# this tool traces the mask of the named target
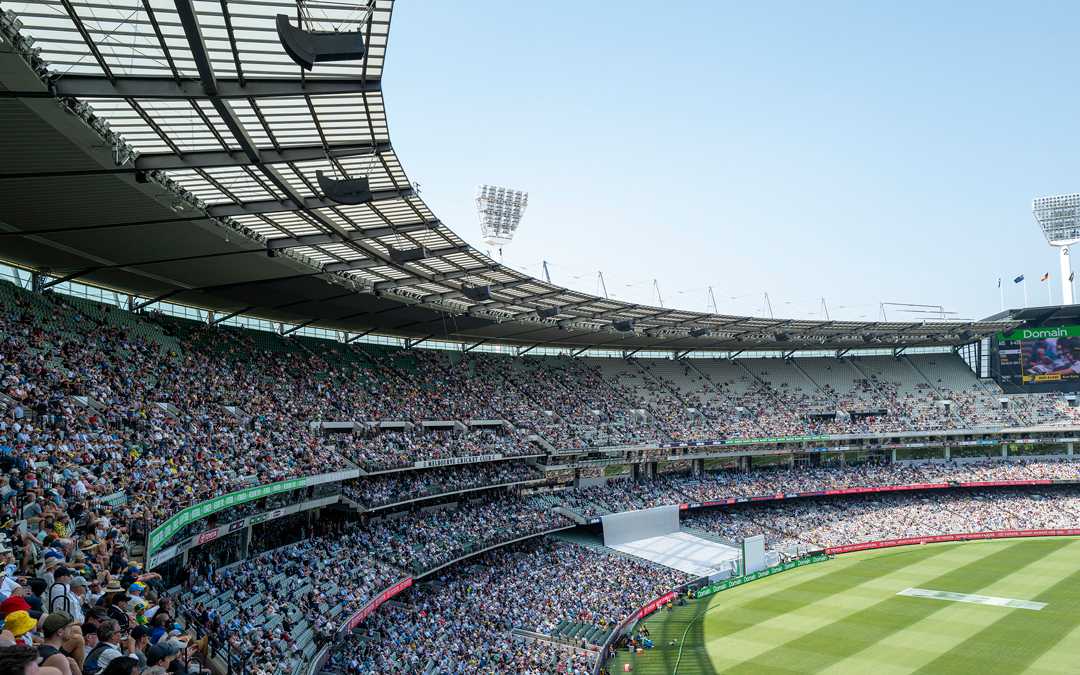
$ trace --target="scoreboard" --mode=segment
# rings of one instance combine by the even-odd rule
[[[1038,389],[1069,389],[1080,388],[1080,326],[1056,326],[1047,327],[1021,328],[1011,332],[998,334],[994,340],[994,373],[999,382],[1008,389],[1026,388],[1035,385],[1045,385]]]

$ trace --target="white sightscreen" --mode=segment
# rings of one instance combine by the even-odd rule
[[[765,541],[763,535],[758,535],[749,537],[743,539],[743,554],[744,574],[748,574],[765,569],[767,565],[765,559]]]
[[[605,546],[616,546],[628,542],[667,534],[679,531],[679,509],[677,505],[669,505],[642,510],[606,515],[601,517]]]

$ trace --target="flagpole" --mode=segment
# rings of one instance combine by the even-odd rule
[[[1005,306],[1004,299],[1004,290],[1001,276],[999,277],[998,284],[999,293],[1000,297],[1000,311],[1004,311]]]
[[[1026,309],[1029,305],[1028,296],[1028,291],[1026,283],[1026,276],[1022,281],[1024,297],[1024,306]]]
[[[1048,306],[1052,305],[1052,292],[1051,285],[1048,279],[1047,284],[1048,298]]]

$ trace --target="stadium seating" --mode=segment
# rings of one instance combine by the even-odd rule
[[[334,649],[329,668],[352,673],[399,669],[443,673],[469,663],[479,669],[589,669],[617,623],[642,602],[687,579],[638,559],[542,536],[610,512],[778,493],[931,482],[1078,478],[1075,463],[1046,461],[918,465],[807,466],[691,475],[689,461],[668,462],[652,480],[562,490],[570,476],[522,461],[556,448],[584,448],[818,433],[851,433],[1069,424],[1077,419],[1059,396],[1003,396],[953,355],[729,360],[524,357],[352,344],[204,324],[154,313],[136,313],[57,293],[34,294],[0,282],[0,467],[8,477],[4,513],[28,521],[14,564],[29,574],[50,574],[39,562],[52,555],[100,581],[146,584],[145,611],[172,612],[193,634],[208,636],[222,662],[264,673],[301,673],[349,618],[400,579],[418,579],[415,591],[385,604]],[[1080,517],[1075,495],[1054,493],[1054,510],[1039,509],[1036,495],[1004,491],[947,496],[945,510],[928,509],[917,497],[860,498],[694,513],[687,524],[727,541],[760,532],[781,555],[884,535],[1057,526]],[[342,470],[360,475],[321,491],[295,489],[192,521],[169,540],[191,539],[211,522],[224,523],[326,494],[343,497],[346,508],[324,524],[301,512],[264,527],[247,543],[231,534],[176,559],[163,578],[129,563],[144,547],[147,531],[183,509],[234,490]],[[322,422],[351,422],[348,433],[323,433]],[[463,466],[437,465],[480,455],[489,461]],[[546,491],[522,496],[522,486]],[[455,640],[431,640],[436,630]]]

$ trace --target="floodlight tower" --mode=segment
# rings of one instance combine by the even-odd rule
[[[502,261],[503,247],[511,242],[523,216],[528,203],[528,193],[508,188],[485,184],[478,186],[475,201],[484,241],[489,247],[488,254],[495,248],[498,252],[499,260]]]
[[[1033,214],[1049,244],[1059,249],[1059,256],[1062,290],[1062,304],[1073,305],[1072,276],[1070,257],[1070,247],[1080,241],[1080,193],[1038,198],[1033,201]]]

